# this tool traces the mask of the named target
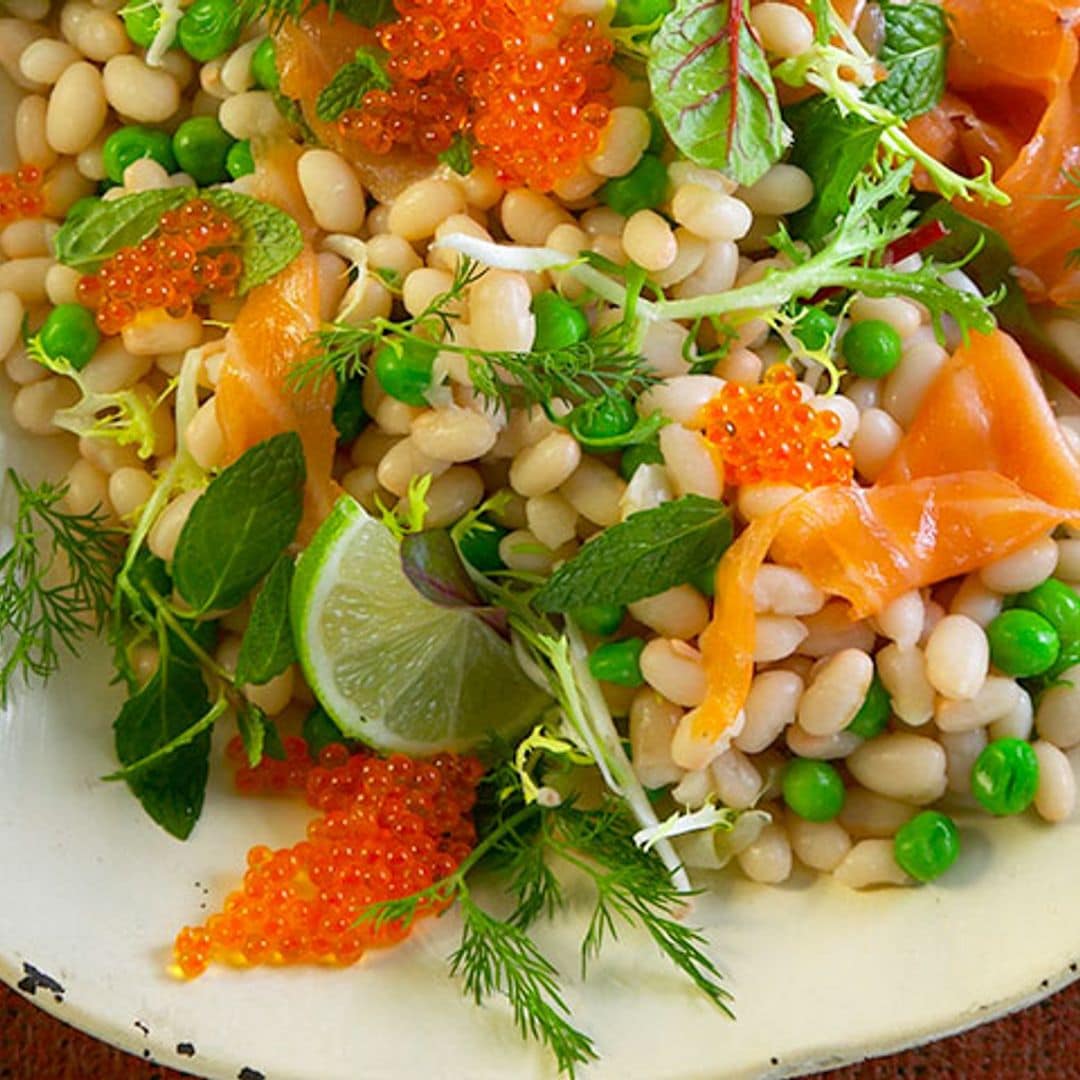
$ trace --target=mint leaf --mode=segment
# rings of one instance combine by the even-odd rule
[[[730,512],[723,503],[697,495],[690,495],[631,515],[623,522],[603,531],[572,559],[561,566],[535,596],[535,605],[541,611],[564,611],[597,604],[627,604],[689,581],[695,574],[715,564],[733,539]]]
[[[346,110],[359,107],[363,98],[369,91],[377,89],[389,89],[391,82],[377,53],[369,48],[359,48],[354,59],[341,67],[328,84],[319,94],[316,101],[315,112],[318,119],[324,122],[336,122]]]
[[[217,476],[195,505],[180,534],[173,565],[175,587],[196,615],[237,606],[266,574],[293,539],[302,515],[305,466],[302,444],[296,432],[286,432],[259,443]]]
[[[54,240],[57,260],[70,268],[89,272],[123,248],[138,244],[156,231],[161,215],[180,206],[191,197],[191,189],[171,188],[129,194],[112,201],[100,201],[74,218],[68,218]]]
[[[305,718],[302,729],[302,736],[307,744],[309,756],[314,760],[318,760],[319,755],[327,746],[335,744],[350,745],[350,740],[339,730],[322,706],[316,705]]]
[[[163,654],[158,670],[147,684],[126,701],[113,725],[117,757],[124,766],[132,766],[182,737],[213,712],[199,665],[175,639],[168,638],[170,646]],[[210,732],[207,724],[185,743],[155,762],[126,777],[127,784],[151,818],[173,836],[183,840],[189,836],[201,812],[209,770]]]
[[[253,768],[257,766],[264,756],[279,760],[285,760],[286,752],[276,725],[259,707],[245,700],[237,709],[237,724],[249,766]]]
[[[289,596],[294,570],[293,561],[286,556],[281,556],[268,574],[253,606],[251,617],[242,639],[234,678],[239,685],[262,685],[284,671],[297,657],[289,616]]]
[[[290,215],[263,201],[227,189],[212,189],[202,193],[202,197],[233,219],[242,228],[241,251],[244,267],[238,286],[241,295],[270,279],[288,266],[303,249],[303,238],[299,225]]]
[[[778,160],[786,144],[786,131],[769,66],[762,45],[749,24],[749,0],[719,0],[703,4],[698,0],[678,0],[674,10],[665,18],[651,42],[648,71],[655,109],[676,146],[694,162],[719,170],[743,184],[753,184]]]
[[[873,159],[884,127],[852,113],[843,115],[834,101],[819,95],[785,111],[785,116],[795,136],[789,161],[805,170],[813,181],[815,194],[810,204],[788,218],[790,233],[816,247],[831,232],[850,204],[851,191],[857,177]]]
[[[947,51],[949,36],[944,8],[935,3],[916,2],[907,4],[883,3],[879,5],[885,23],[885,38],[878,57],[888,70],[887,78],[866,92],[866,99],[885,107],[902,119],[909,119],[927,112],[939,102],[945,90]]]
[[[446,164],[458,175],[465,176],[473,170],[473,149],[470,140],[459,132],[454,137],[450,147],[438,155],[438,160]]]

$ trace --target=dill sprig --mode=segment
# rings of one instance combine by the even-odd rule
[[[706,950],[703,934],[679,920],[690,895],[677,888],[660,859],[633,842],[635,824],[622,801],[609,796],[598,809],[580,809],[570,800],[558,805],[522,804],[519,796],[498,804],[487,822],[486,835],[452,875],[413,895],[373,905],[361,915],[362,922],[410,924],[421,911],[458,903],[463,925],[461,943],[449,958],[451,973],[461,979],[467,995],[480,1005],[496,996],[506,997],[521,1035],[549,1046],[561,1072],[572,1077],[578,1067],[597,1057],[590,1037],[573,1027],[555,966],[542,954],[526,933],[537,918],[554,916],[565,907],[562,888],[550,864],[553,859],[572,866],[594,885],[595,903],[581,945],[582,976],[607,942],[629,927],[647,933],[659,949],[720,1009],[730,1015],[730,995]],[[470,887],[470,874],[478,868],[490,872],[514,899],[514,910],[500,921],[477,902]],[[492,792],[507,791],[498,773],[487,780]]]
[[[606,398],[638,395],[655,380],[636,347],[637,325],[634,306],[641,283],[627,283],[628,299],[621,320],[583,341],[557,349],[525,351],[492,351],[454,342],[453,330],[460,318],[458,309],[467,291],[487,270],[474,260],[464,255],[459,261],[452,282],[446,290],[433,298],[420,314],[399,321],[378,317],[356,327],[343,322],[330,323],[316,334],[317,347],[312,357],[295,369],[289,377],[297,387],[333,374],[340,382],[365,374],[370,357],[381,345],[437,344],[440,351],[466,357],[473,386],[489,402],[511,408],[548,403],[557,397],[575,404]]]
[[[10,548],[0,557],[0,632],[4,646],[0,668],[0,704],[4,703],[15,674],[45,679],[57,669],[62,649],[73,654],[85,633],[102,628],[107,615],[118,553],[118,533],[106,526],[104,513],[96,509],[86,513],[74,513],[58,507],[68,488],[45,482],[33,488],[11,469],[6,472],[14,491],[17,503]]]

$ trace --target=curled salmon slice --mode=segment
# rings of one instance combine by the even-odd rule
[[[310,354],[312,335],[319,325],[319,297],[316,256],[307,249],[274,279],[252,290],[226,338],[225,358],[217,386],[217,413],[225,439],[226,461],[233,461],[253,445],[284,431],[298,431],[303,445],[307,470],[304,514],[298,538],[305,543],[332,507],[338,492],[331,475],[336,438],[332,415],[335,392],[334,379],[326,378],[297,388],[288,378],[291,371]]]

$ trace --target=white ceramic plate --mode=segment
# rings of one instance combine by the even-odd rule
[[[218,907],[236,882],[251,844],[286,845],[301,836],[304,816],[295,806],[231,795],[227,768],[216,768],[203,818],[189,843],[174,841],[150,822],[124,787],[97,779],[112,769],[111,722],[119,706],[104,645],[93,645],[46,687],[19,693],[0,718],[0,979],[31,992],[35,1002],[64,1020],[129,1051],[208,1077],[280,1080],[346,1080],[413,1077],[482,1080],[555,1076],[546,1054],[521,1044],[505,1009],[471,1007],[446,975],[445,957],[457,939],[454,916],[423,926],[409,943],[346,970],[216,970],[188,985],[165,974],[174,932]],[[1080,948],[1080,823],[1049,827],[1028,818],[1003,822],[962,822],[965,851],[958,865],[939,886],[861,894],[803,876],[772,889],[721,876],[692,915],[704,927],[736,997],[737,1022],[726,1020],[676,976],[645,938],[628,937],[596,966],[586,988],[573,981],[582,922],[574,917],[537,935],[566,975],[575,1022],[594,1036],[602,1061],[582,1074],[595,1080],[686,1080],[790,1076],[880,1053],[972,1026],[1052,992],[1076,977]],[[40,478],[51,464],[41,446],[11,434],[10,387],[0,374],[0,463]],[[0,152],[10,145],[10,97],[0,85]]]

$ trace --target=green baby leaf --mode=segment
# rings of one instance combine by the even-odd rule
[[[275,436],[251,448],[238,461],[219,473],[195,505],[180,534],[173,563],[174,582],[180,594],[198,616],[215,609],[228,609],[238,605],[266,574],[293,539],[303,511],[303,488],[306,472],[301,441],[294,431]]]
[[[298,658],[289,619],[289,596],[294,570],[293,561],[286,556],[280,556],[268,575],[253,605],[251,617],[242,639],[234,678],[239,685],[262,685],[278,675]]]
[[[291,263],[303,249],[303,238],[299,225],[290,215],[263,201],[227,189],[213,189],[203,192],[203,197],[235,221],[242,229],[241,250],[244,268],[239,284],[239,292],[243,294],[273,277]]]
[[[138,244],[156,231],[161,215],[179,207],[191,197],[191,189],[169,188],[129,194],[112,201],[99,201],[83,212],[67,220],[56,236],[55,248],[58,261],[74,269],[89,272],[123,248]]]
[[[753,184],[778,160],[788,140],[766,54],[749,23],[749,0],[679,0],[651,41],[648,71],[655,108],[675,145],[696,163],[719,170],[743,184]]]
[[[359,48],[353,59],[342,66],[318,96],[315,108],[317,119],[328,123],[337,121],[345,111],[359,107],[365,95],[372,90],[390,88],[391,82],[377,52],[368,48]]]
[[[690,495],[631,515],[623,522],[606,530],[558,569],[536,595],[535,604],[541,611],[564,611],[597,604],[627,604],[689,581],[695,574],[715,564],[732,540],[732,525],[729,510],[723,503],[697,495]]]
[[[909,119],[929,111],[940,101],[945,88],[947,51],[949,36],[945,12],[938,3],[915,2],[906,4],[884,3],[879,6],[884,19],[885,37],[877,58],[889,69],[886,79],[873,87],[866,94],[867,99],[883,106],[903,119]]]
[[[449,148],[438,155],[438,160],[446,164],[458,175],[466,176],[473,170],[473,150],[472,143],[465,135],[458,133],[454,138]]]
[[[858,176],[873,159],[884,127],[852,113],[842,114],[836,103],[818,95],[785,111],[785,116],[795,135],[790,161],[804,170],[813,180],[815,195],[810,204],[788,218],[791,234],[816,247],[831,232],[850,205],[851,191]]]

